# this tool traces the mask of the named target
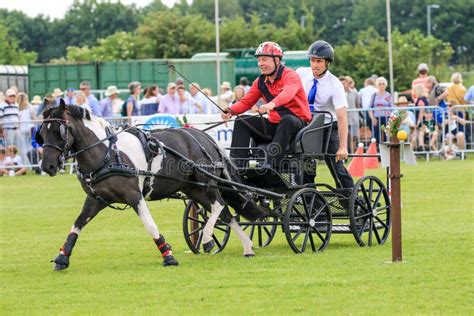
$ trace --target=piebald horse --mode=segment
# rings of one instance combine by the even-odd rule
[[[55,176],[66,156],[75,157],[78,165],[77,173],[83,189],[87,195],[80,214],[75,221],[65,242],[55,260],[55,270],[62,270],[68,268],[72,252],[78,238],[85,226],[102,210],[113,203],[124,203],[134,209],[162,255],[164,266],[179,265],[172,253],[171,247],[160,233],[147,205],[146,200],[159,200],[181,192],[204,207],[211,215],[203,230],[202,240],[205,253],[210,251],[214,245],[212,235],[214,226],[219,216],[233,229],[243,244],[243,256],[253,256],[252,242],[231,215],[227,204],[233,207],[236,212],[251,220],[255,220],[269,214],[266,210],[252,201],[248,201],[244,195],[216,187],[216,180],[190,166],[189,160],[198,163],[220,178],[238,182],[238,176],[232,164],[221,152],[214,141],[205,133],[195,129],[166,129],[151,133],[153,139],[159,141],[158,148],[151,157],[138,136],[123,130],[116,133],[107,121],[91,115],[89,111],[76,106],[66,106],[62,100],[59,107],[46,110],[43,114],[44,121],[36,136],[44,149],[41,169],[51,176]],[[144,175],[139,173],[140,170],[149,172]]]

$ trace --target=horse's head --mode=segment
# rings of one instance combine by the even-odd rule
[[[43,146],[43,157],[41,165],[42,170],[51,176],[55,176],[58,170],[62,168],[69,152],[74,144],[74,127],[73,120],[68,119],[75,117],[70,115],[71,114],[70,107],[66,107],[65,102],[61,99],[59,107],[46,109],[43,113],[43,122],[39,130],[36,132],[35,139],[37,143]]]

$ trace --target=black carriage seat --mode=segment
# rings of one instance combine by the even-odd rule
[[[325,119],[324,113],[314,113],[312,119],[309,124],[303,128],[299,131],[290,145],[290,153],[300,154],[304,153],[309,154],[323,154],[324,137],[323,137],[325,128],[327,128],[324,123]]]

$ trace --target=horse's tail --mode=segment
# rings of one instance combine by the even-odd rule
[[[269,215],[269,210],[266,208],[257,204],[250,196],[245,196],[245,194],[241,193],[236,194],[235,192],[228,190],[224,189],[220,191],[222,196],[227,203],[239,214],[251,221],[254,221]],[[225,169],[222,175],[222,177],[237,183],[242,183],[241,177],[237,168],[229,158],[226,155],[222,156],[224,161]],[[234,188],[237,190],[239,188]]]
[[[236,193],[239,189],[230,185],[226,185],[220,184],[224,187],[236,189],[234,190],[229,190],[225,189],[219,190],[221,195],[225,202],[233,208],[236,212],[249,220],[254,221],[269,215],[269,211],[265,208],[257,204],[251,197],[247,196],[243,193]],[[221,178],[242,184],[242,180],[239,171],[235,165],[226,154],[223,149],[220,148],[212,137],[203,131],[193,130],[202,133],[216,150],[218,153],[224,165],[223,171],[221,174]]]

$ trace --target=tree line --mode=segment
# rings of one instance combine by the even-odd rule
[[[147,58],[187,58],[198,52],[213,51],[215,47],[214,18],[214,0],[193,0],[190,5],[184,0],[170,8],[162,4],[161,0],[156,0],[140,10],[136,6],[92,0],[74,1],[63,19],[51,19],[41,15],[31,18],[20,12],[0,9],[0,35],[5,39],[0,48],[0,64],[24,64],[38,62],[73,62],[97,60],[117,60]],[[349,73],[374,73],[383,74],[387,58],[385,1],[379,0],[264,0],[220,0],[220,35],[221,49],[256,47],[259,42],[270,39],[278,42],[287,50],[304,50],[316,39],[324,39],[336,46],[337,60],[334,66]],[[410,64],[429,60],[436,65],[461,64],[469,67],[472,62],[474,11],[471,0],[452,0],[442,3],[438,10],[432,10],[432,37],[426,37],[426,6],[437,0],[396,0],[391,3],[394,44],[394,53],[400,55],[401,64],[394,67],[404,68]]]

